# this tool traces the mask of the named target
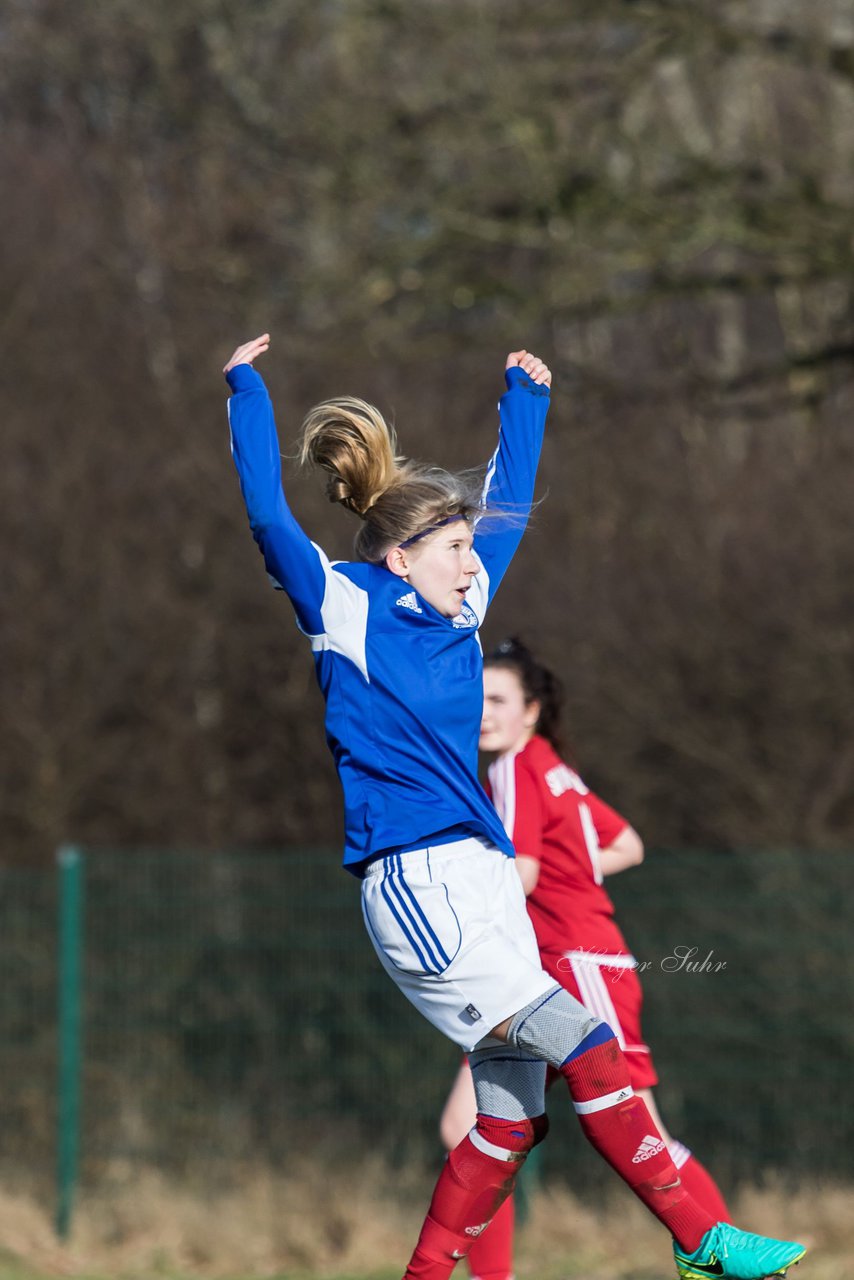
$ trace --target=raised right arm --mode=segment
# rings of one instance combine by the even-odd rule
[[[280,452],[271,401],[263,380],[249,363],[240,363],[226,368],[226,377],[232,393],[228,406],[232,452],[253,536],[261,551],[269,574],[287,593],[295,609],[300,628],[311,636],[326,631],[322,610],[332,577],[337,578],[326,557],[310,540],[298,524],[288,507],[282,490]]]

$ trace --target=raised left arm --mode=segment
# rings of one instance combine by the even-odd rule
[[[549,402],[551,375],[546,365],[537,357],[525,352],[514,352],[508,358],[505,374],[507,390],[499,403],[500,424],[498,445],[487,469],[483,502],[486,512],[479,522],[475,533],[474,548],[485,571],[478,576],[480,606],[477,610],[480,620],[499,585],[523,536],[531,506]]]

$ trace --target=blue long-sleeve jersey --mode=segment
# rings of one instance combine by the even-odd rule
[[[499,403],[499,442],[486,474],[486,508],[513,513],[506,519],[485,520],[475,528],[474,551],[482,567],[473,581],[460,614],[452,619],[441,615],[404,581],[382,565],[330,561],[300,528],[288,507],[282,490],[279,446],[270,398],[259,374],[245,363],[229,371],[229,417],[233,455],[253,534],[273,581],[290,596],[300,628],[311,641],[319,684],[326,700],[326,732],[345,794],[345,867],[359,875],[365,863],[382,853],[424,847],[476,835],[513,857],[513,847],[477,776],[477,757],[482,705],[482,656],[477,629],[521,539],[532,498],[549,396],[518,367],[507,370],[507,390]]]

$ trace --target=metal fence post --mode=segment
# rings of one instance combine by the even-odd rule
[[[56,1229],[63,1240],[69,1233],[78,1172],[80,1113],[82,948],[83,932],[83,856],[78,848],[62,845],[57,854],[59,884],[58,1007],[58,1096],[57,1119],[57,1196]]]
[[[515,1190],[516,1202],[516,1217],[520,1226],[524,1226],[530,1215],[532,1201],[541,1185],[542,1177],[542,1150],[539,1146],[532,1149],[524,1162],[517,1181]]]

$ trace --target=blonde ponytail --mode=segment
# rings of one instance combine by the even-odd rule
[[[404,459],[396,457],[397,438],[379,411],[367,402],[354,397],[341,397],[323,402],[312,409],[303,422],[300,461],[318,466],[328,473],[327,492],[331,501],[338,501],[363,518],[373,504],[395,482]]]
[[[300,462],[321,467],[328,475],[326,490],[331,501],[341,503],[365,521],[354,542],[358,559],[381,564],[390,549],[423,534],[444,520],[457,515],[471,521],[480,511],[481,478],[474,473],[456,474],[398,456],[396,434],[375,407],[355,397],[341,397],[318,404],[308,414],[302,426]]]

